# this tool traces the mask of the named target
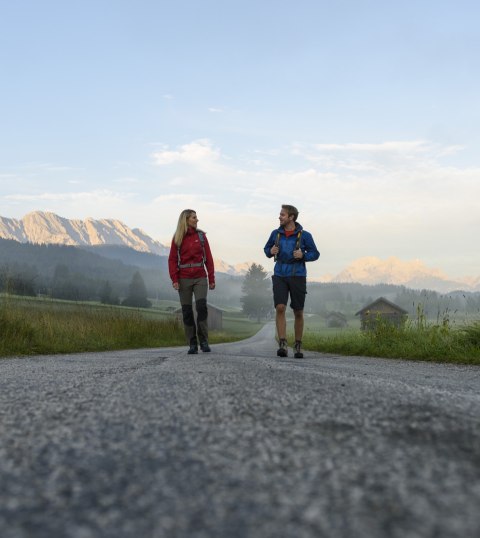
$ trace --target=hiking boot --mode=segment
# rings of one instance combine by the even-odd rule
[[[282,357],[287,357],[288,355],[288,348],[286,339],[280,339],[279,344],[279,348],[277,351],[277,356]]]
[[[297,341],[299,340],[295,341],[294,348],[295,352],[294,354],[294,358],[300,359],[304,357],[304,356],[301,350],[301,341]]]
[[[203,352],[210,352],[211,350],[210,345],[209,347],[208,341],[202,341],[204,342],[200,342],[200,348],[202,351]]]
[[[188,351],[188,354],[198,354],[198,346],[195,344],[191,344]]]

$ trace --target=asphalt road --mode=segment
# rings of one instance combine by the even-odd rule
[[[5,538],[51,538],[270,537],[467,538],[480,536],[480,368],[354,357],[348,358],[310,353],[306,360],[276,359],[272,327],[267,327],[253,339],[235,344],[213,346],[211,353],[188,357],[183,347],[0,360],[0,537]]]

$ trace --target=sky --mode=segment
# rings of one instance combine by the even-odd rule
[[[232,264],[255,261],[271,271],[273,264],[262,252],[271,231],[276,228],[281,204],[294,204],[300,211],[298,221],[312,234],[322,257],[308,267],[312,280],[336,274],[359,257],[417,259],[454,277],[480,276],[480,54],[480,4],[475,0],[237,0],[85,0],[81,2],[18,0],[0,5],[0,216],[19,219],[33,210],[50,211],[68,219],[115,218],[169,245],[180,212],[187,207],[197,210],[200,227],[206,231],[214,256]]]

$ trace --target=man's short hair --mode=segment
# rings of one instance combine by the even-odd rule
[[[295,221],[297,220],[299,212],[295,206],[283,204],[281,208],[287,210],[288,216],[293,216]]]

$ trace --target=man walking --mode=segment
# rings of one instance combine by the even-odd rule
[[[304,323],[303,313],[306,291],[306,262],[318,260],[320,254],[316,247],[312,235],[303,228],[297,221],[299,211],[292,205],[282,205],[279,217],[280,227],[272,232],[264,248],[264,252],[268,258],[274,257],[276,262],[272,278],[274,303],[276,311],[276,325],[279,342],[279,348],[276,356],[283,357],[288,356],[288,348],[286,336],[286,306],[290,295],[290,305],[295,315],[294,328],[295,337],[294,352],[294,358],[304,358],[301,348]]]

